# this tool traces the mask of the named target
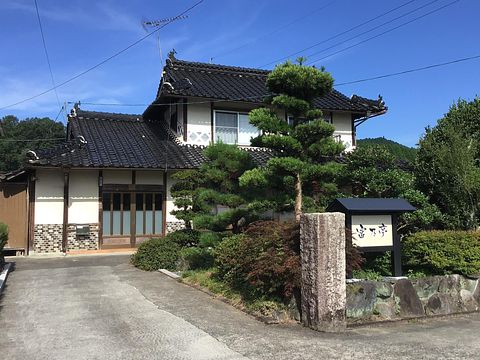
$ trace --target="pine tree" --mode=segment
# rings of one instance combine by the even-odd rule
[[[172,179],[175,181],[171,187],[171,194],[175,208],[175,209],[169,212],[177,218],[184,221],[186,229],[191,229],[194,217],[204,210],[200,208],[198,201],[196,201],[198,189],[200,185],[201,176],[199,170],[185,170],[183,171],[179,171],[172,175]]]
[[[224,231],[231,228],[233,233],[237,233],[255,216],[255,211],[249,206],[248,195],[248,191],[239,187],[239,178],[245,171],[254,168],[249,153],[238,148],[234,145],[229,145],[221,143],[208,146],[205,150],[204,153],[208,161],[201,166],[199,173],[201,180],[201,184],[195,196],[198,208],[204,209],[201,213],[197,213],[194,219],[194,227],[200,229],[208,229],[214,231]]]
[[[317,194],[323,190],[330,191],[335,187],[332,181],[338,171],[338,165],[328,160],[345,150],[342,144],[336,142],[333,138],[334,127],[323,120],[321,110],[314,107],[313,102],[315,98],[322,97],[332,90],[333,80],[330,74],[321,69],[302,65],[305,59],[300,58],[297,65],[289,61],[277,66],[268,76],[266,83],[267,88],[272,95],[267,101],[271,106],[252,110],[249,115],[250,122],[262,131],[262,135],[252,139],[252,145],[269,148],[275,151],[277,155],[269,160],[265,168],[257,168],[248,171],[239,179],[243,187],[263,187],[267,190],[270,184],[280,184],[288,192],[293,184],[295,218],[299,222],[303,206],[303,192],[307,185]],[[291,117],[292,121],[288,122],[278,116],[275,109],[282,109]]]

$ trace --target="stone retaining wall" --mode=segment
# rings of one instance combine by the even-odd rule
[[[347,317],[351,320],[361,320],[376,321],[449,314],[477,311],[480,309],[480,280],[468,278],[458,275],[449,275],[447,276],[435,276],[415,280],[403,279],[395,281],[364,281],[347,284]]]

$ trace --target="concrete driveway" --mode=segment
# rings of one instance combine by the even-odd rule
[[[322,334],[297,326],[264,325],[239,311],[198,291],[174,281],[160,273],[146,273],[131,267],[125,255],[40,259],[26,258],[17,260],[15,271],[11,273],[0,302],[0,357],[6,359],[234,359],[461,359],[480,357],[480,315],[476,314],[409,323],[401,323],[348,330],[345,334]]]

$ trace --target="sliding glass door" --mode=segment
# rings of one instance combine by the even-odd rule
[[[102,197],[102,247],[106,248],[111,247],[133,247],[145,240],[152,237],[163,235],[163,194],[156,192],[103,192]]]

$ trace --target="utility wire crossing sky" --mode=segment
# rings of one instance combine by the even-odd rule
[[[248,67],[270,66],[298,55],[307,56],[307,64],[324,65],[337,81],[335,87],[342,87],[342,92],[374,98],[381,93],[389,109],[387,115],[370,120],[359,128],[361,137],[384,136],[412,146],[416,143],[425,126],[434,124],[455,100],[461,97],[472,99],[476,94],[479,75],[475,44],[476,24],[475,14],[480,10],[479,2],[464,0],[417,0],[384,2],[380,0],[357,2],[346,0],[326,1],[319,4],[315,1],[303,1],[292,3],[288,1],[226,1],[202,0],[188,4],[184,1],[161,6],[155,1],[144,1],[141,5],[107,0],[100,2],[74,0],[60,8],[55,0],[13,0],[0,3],[0,25],[5,27],[0,36],[8,57],[3,58],[0,67],[5,89],[0,96],[0,117],[11,113],[20,116],[59,116],[65,109],[60,102],[80,100],[94,110],[125,106],[138,107],[139,114],[154,99],[162,65],[159,60],[158,44],[150,37],[156,33],[163,52],[175,48],[179,59]],[[145,13],[152,19],[172,19],[146,33],[142,25]],[[181,16],[182,22],[171,23]],[[328,46],[316,50],[323,43]],[[43,42],[38,42],[39,31]],[[53,85],[45,89],[48,81]]]

